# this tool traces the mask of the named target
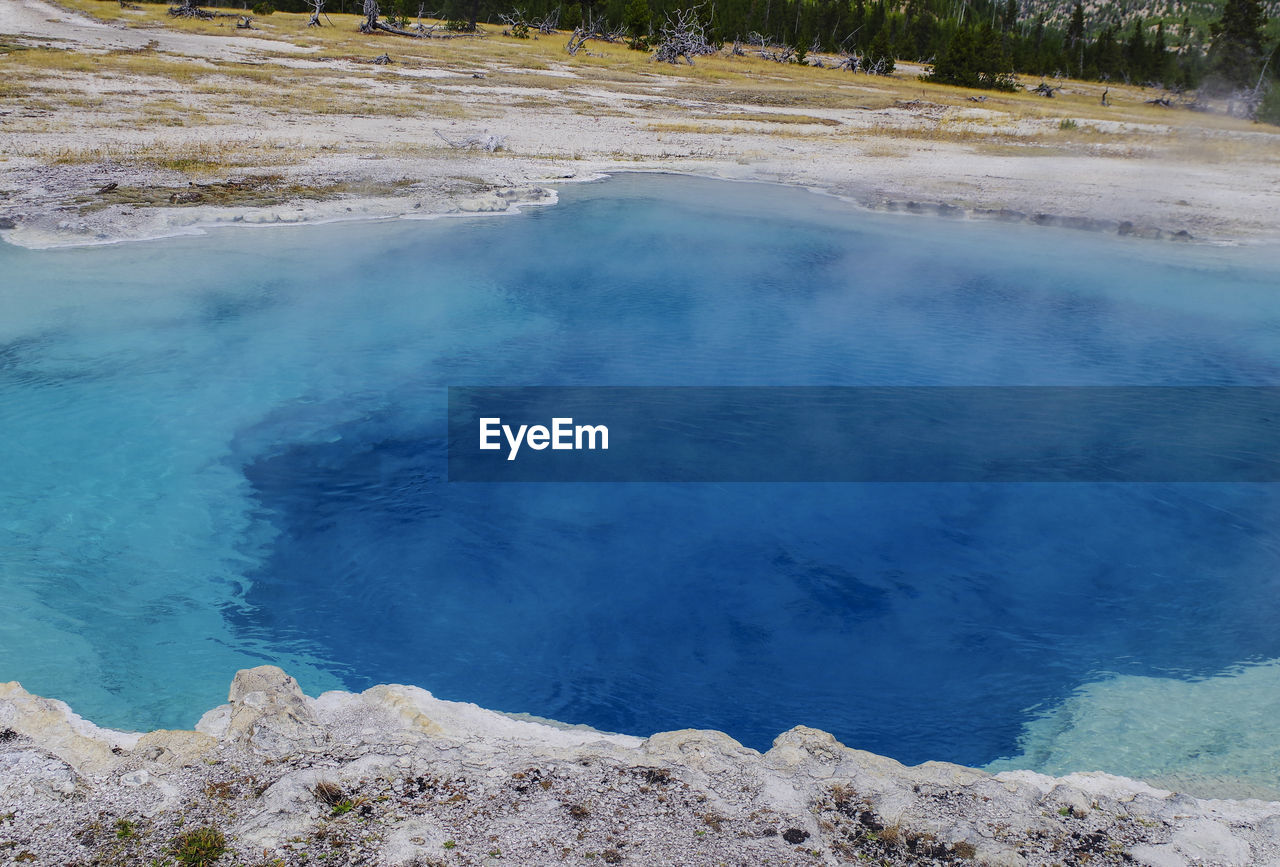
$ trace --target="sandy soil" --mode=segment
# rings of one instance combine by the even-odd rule
[[[37,247],[159,235],[227,221],[269,222],[495,210],[541,196],[540,186],[621,170],[666,171],[813,186],[875,208],[988,216],[1154,236],[1257,243],[1280,235],[1280,130],[1220,115],[1143,105],[1156,92],[1112,86],[1108,109],[1098,104],[1102,86],[1068,81],[1053,101],[1025,93],[972,99],[973,92],[922,84],[910,66],[887,78],[781,65],[752,56],[703,58],[693,67],[668,67],[615,44],[589,43],[587,56],[568,57],[564,34],[522,41],[491,33],[483,39],[415,39],[357,34],[354,16],[332,16],[333,27],[306,29],[305,16],[278,14],[254,21],[255,31],[236,31],[233,19],[191,23],[167,21],[160,6],[128,11],[104,0],[6,0],[0,4],[0,155],[0,232],[13,243]],[[190,186],[256,177],[244,190]],[[384,50],[396,61],[383,67],[368,62]]]

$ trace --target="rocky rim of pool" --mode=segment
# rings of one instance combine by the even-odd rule
[[[242,864],[299,865],[312,863],[426,865],[457,863],[760,864],[1062,864],[1264,864],[1280,856],[1280,802],[1201,800],[1104,773],[1076,773],[1060,779],[1022,770],[995,774],[935,761],[912,767],[843,745],[826,732],[800,726],[781,734],[763,755],[714,730],[682,730],[638,738],[487,711],[474,705],[443,701],[414,686],[378,686],[357,694],[332,691],[311,699],[281,668],[262,666],[237,673],[226,703],[207,712],[193,731],[158,730],[140,735],[97,728],[61,702],[34,697],[15,684],[0,685],[0,805],[0,844],[13,863],[145,864],[168,857],[191,865],[212,854]]]

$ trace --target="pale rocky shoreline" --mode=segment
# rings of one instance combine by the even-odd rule
[[[64,205],[22,207],[16,202],[0,210],[0,239],[19,247],[35,250],[90,246],[198,234],[208,229],[232,226],[307,225],[333,222],[511,213],[525,206],[555,204],[554,185],[603,179],[612,174],[637,172],[637,168],[603,164],[588,171],[566,169],[556,177],[541,177],[532,172],[529,182],[513,183],[508,173],[492,183],[478,181],[464,186],[418,182],[393,195],[297,199],[263,207],[241,206],[152,207],[144,209],[116,206],[87,212]],[[803,184],[816,192],[833,194],[865,210],[962,219],[986,220],[1106,233],[1146,240],[1193,241],[1233,245],[1269,244],[1272,240],[1267,234],[1247,230],[1233,235],[1195,235],[1179,221],[1164,224],[1113,217],[999,207],[964,206],[941,201],[868,197],[846,188]],[[727,179],[715,166],[707,166],[703,172],[651,168],[658,173]],[[752,176],[732,179],[760,182],[767,179]],[[99,177],[116,176],[116,172],[98,170]],[[311,176],[308,181],[321,181],[323,177]]]
[[[288,172],[278,185],[307,185],[321,189],[358,173],[364,185],[385,191],[381,194],[350,194],[297,198],[264,206],[191,204],[178,207],[111,205],[89,209],[74,203],[109,181],[146,187],[185,183],[180,176],[117,165],[40,166],[8,171],[7,183],[16,188],[0,198],[0,240],[33,250],[98,245],[188,235],[226,226],[301,225],[333,222],[509,213],[528,205],[555,204],[557,186],[603,179],[617,173],[656,173],[722,180],[782,184],[834,196],[864,210],[949,218],[986,220],[1107,233],[1141,239],[1237,245],[1269,245],[1280,237],[1280,226],[1269,225],[1252,212],[1179,214],[1157,211],[1142,216],[1099,200],[1076,203],[1050,199],[1037,190],[1003,189],[1000,198],[938,199],[927,186],[903,183],[887,191],[858,180],[807,172],[770,171],[768,165],[744,167],[716,160],[622,164],[606,160],[556,163],[470,154],[464,157],[436,159],[427,167],[414,160],[382,159],[361,164],[339,158],[311,163]],[[229,179],[261,177],[261,171],[228,174]]]
[[[198,863],[176,860],[183,834],[214,828],[226,847],[217,864],[270,865],[636,864],[641,865],[886,864],[1040,864],[1280,865],[1280,802],[1202,800],[1103,773],[1074,774],[1061,780],[1021,770],[996,775],[936,761],[915,767],[846,747],[824,732],[799,726],[780,735],[765,754],[746,748],[721,732],[686,730],[639,738],[519,718],[433,697],[415,686],[378,686],[359,694],[332,691],[310,699],[280,668],[264,666],[237,673],[227,703],[206,713],[193,731],[120,732],[96,727],[61,702],[32,696],[15,683],[0,685],[0,864],[107,865]]]
[[[824,73],[813,79],[725,61],[705,77],[660,74],[609,45],[585,67],[528,42],[529,66],[503,46],[417,46],[401,41],[346,42],[346,25],[322,31],[332,49],[306,42],[316,37],[282,14],[258,22],[253,38],[159,26],[140,17],[111,23],[49,0],[8,0],[0,5],[0,36],[24,49],[6,55],[18,71],[27,55],[41,61],[23,72],[31,95],[0,112],[0,239],[35,249],[158,237],[232,223],[290,223],[499,211],[530,190],[629,170],[803,186],[874,209],[982,218],[1212,243],[1270,243],[1280,238],[1280,129],[1185,111],[1147,109],[1141,101],[1159,93],[1112,88],[1112,109],[1096,108],[1101,86],[1070,82],[1055,100],[994,96],[981,104],[954,90],[913,86],[918,69],[906,64],[894,79]],[[248,178],[275,178],[282,195],[268,206],[185,201],[189,185]],[[284,101],[257,106],[236,77],[248,69],[270,69],[274,83],[258,95]],[[120,201],[100,191],[113,184],[139,194],[164,193],[158,201]],[[377,53],[385,48],[397,56],[394,64],[374,67],[347,50]],[[306,100],[349,90],[361,98],[317,107]],[[61,62],[60,51],[106,64],[101,72]],[[108,71],[128,60],[140,71],[119,78]],[[199,69],[195,83],[167,74]]]

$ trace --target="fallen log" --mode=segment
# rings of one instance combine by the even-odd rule
[[[482,150],[491,153],[504,149],[506,137],[493,134],[484,133],[462,139],[454,140],[447,137],[439,130],[435,130],[435,134],[451,148],[458,150]]]
[[[168,14],[173,17],[197,18],[203,20],[212,20],[215,16],[213,13],[198,6],[196,0],[183,0],[182,4],[168,8]]]

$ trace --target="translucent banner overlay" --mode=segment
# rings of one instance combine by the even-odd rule
[[[449,387],[449,480],[460,482],[1280,482],[1280,387]]]

